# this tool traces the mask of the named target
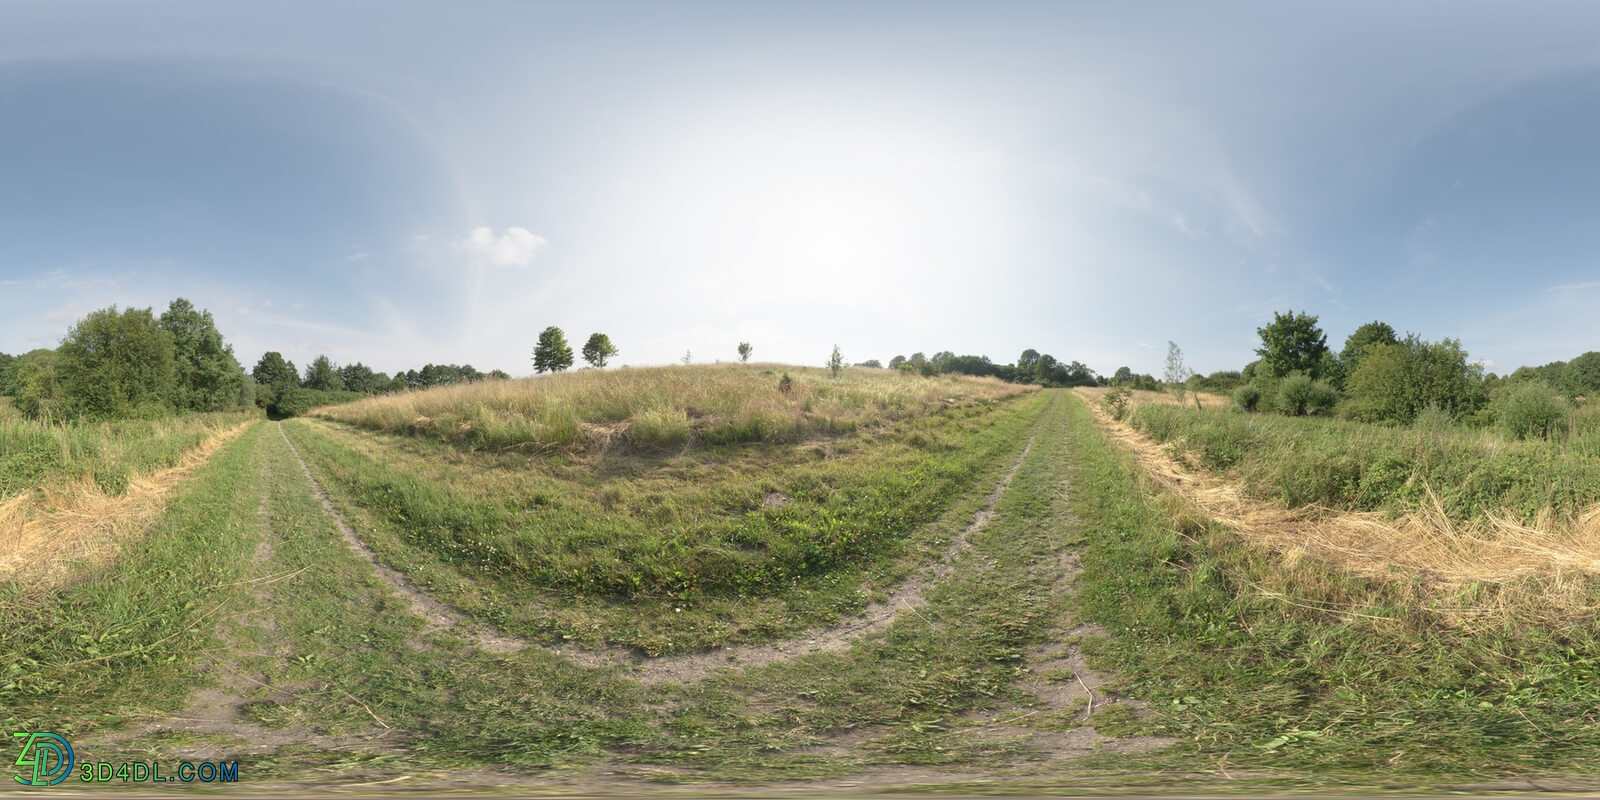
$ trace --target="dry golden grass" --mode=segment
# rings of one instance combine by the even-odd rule
[[[1175,405],[1179,403],[1176,394],[1143,390],[1132,390],[1130,397],[1130,407],[1147,404],[1156,404]],[[1231,401],[1228,397],[1208,392],[1190,392],[1185,395],[1184,405],[1193,407],[1197,394],[1202,408],[1226,408]],[[1101,400],[1111,387],[1075,387],[1073,391],[1088,400],[1098,409]]]
[[[246,422],[218,433],[184,454],[178,465],[132,478],[123,494],[110,494],[102,490],[87,476],[63,484],[41,487],[37,492],[25,492],[0,504],[0,582],[17,581],[34,591],[46,590],[63,580],[75,565],[108,557],[123,538],[143,530],[164,506],[167,494],[185,477],[253,423]]]
[[[1600,574],[1600,504],[1563,520],[1544,513],[1532,524],[1524,524],[1514,512],[1492,512],[1468,522],[1452,521],[1435,497],[1431,505],[1393,519],[1380,513],[1339,511],[1312,506],[1291,509],[1245,496],[1237,485],[1202,470],[1193,470],[1171,457],[1165,448],[1127,425],[1113,420],[1093,401],[1089,405],[1104,433],[1139,463],[1154,481],[1195,511],[1230,528],[1249,544],[1279,555],[1287,567],[1308,557],[1364,577],[1419,583],[1435,598],[1455,597],[1459,607],[1434,608],[1449,617],[1567,617],[1591,611],[1590,578]],[[1461,598],[1464,589],[1491,583],[1499,588],[1482,602]],[[1080,390],[1079,395],[1092,401],[1093,395]]]
[[[993,400],[1033,389],[992,379],[960,376],[921,377],[888,370],[850,368],[834,379],[824,370],[769,364],[583,370],[527,379],[482,382],[385,396],[316,410],[317,416],[380,431],[433,436],[472,447],[555,449],[595,452],[621,442],[637,448],[676,448],[692,444],[801,439],[810,435],[836,433],[960,403]],[[793,377],[787,392],[779,386],[784,373]]]

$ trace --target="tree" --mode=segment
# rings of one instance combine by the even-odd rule
[[[1562,392],[1571,397],[1584,396],[1592,399],[1600,394],[1600,352],[1590,351],[1569,361],[1561,371],[1558,381],[1558,385]]]
[[[0,352],[0,396],[14,396],[16,392],[16,371],[18,367],[18,357]]]
[[[293,362],[285,360],[278,351],[271,351],[264,354],[258,361],[251,373],[252,377],[258,385],[272,387],[280,393],[299,387],[299,375]]]
[[[1176,343],[1169,340],[1169,345],[1164,376],[1166,384],[1175,390],[1179,405],[1183,404],[1187,389],[1187,380],[1194,373],[1185,365],[1182,352]]]
[[[680,358],[682,365],[687,366],[692,363],[692,354],[690,350],[686,350],[685,354]]]
[[[375,394],[385,390],[389,382],[388,376],[381,373],[376,373],[364,364],[359,362],[341,367],[337,370],[339,380],[345,390],[370,394]]]
[[[882,363],[876,359],[869,359],[869,360],[855,364],[854,366],[865,368],[882,369]]]
[[[17,376],[16,406],[26,416],[36,419],[52,419],[61,415],[58,367],[60,358],[59,353],[53,350],[41,349],[26,354],[18,359]]]
[[[321,391],[337,391],[342,389],[343,385],[335,364],[325,355],[319,355],[306,370],[305,378],[302,384],[305,388]]]
[[[743,341],[738,344],[737,350],[741,363],[747,362],[753,351],[751,343],[747,341]]]
[[[1389,324],[1379,321],[1373,321],[1360,326],[1348,337],[1343,348],[1338,357],[1342,381],[1347,381],[1358,365],[1361,358],[1370,346],[1382,344],[1394,344],[1398,341],[1395,330]]]
[[[230,346],[225,344],[210,312],[197,310],[189,300],[180,297],[172,301],[160,317],[159,326],[172,336],[174,347],[175,387],[173,401],[176,408],[183,410],[216,411],[236,404],[246,377]]]
[[[1292,311],[1287,314],[1274,313],[1274,322],[1257,330],[1263,345],[1254,351],[1263,358],[1259,371],[1270,377],[1284,377],[1295,372],[1301,372],[1315,379],[1322,376],[1323,354],[1327,351],[1326,336],[1317,326],[1318,317]]]
[[[1037,382],[1035,378],[1039,361],[1041,357],[1039,351],[1029,348],[1023,351],[1016,362],[1016,380],[1021,383],[1032,383]]]
[[[1409,425],[1423,408],[1433,405],[1457,418],[1480,407],[1486,402],[1482,365],[1470,363],[1458,340],[1446,339],[1436,343],[1426,342],[1415,334],[1408,334],[1405,339],[1393,344],[1376,344],[1366,348],[1357,367],[1347,379],[1347,388],[1356,399],[1356,416],[1367,421],[1391,421]]]
[[[591,335],[581,350],[583,357],[592,367],[604,368],[608,359],[617,355],[618,351],[606,334],[597,332]]]
[[[1116,370],[1112,378],[1112,384],[1117,385],[1125,384],[1131,382],[1133,378],[1133,374],[1130,367],[1122,366]]]
[[[902,355],[896,355],[889,360],[888,368],[893,369],[897,369],[908,360]]]
[[[844,365],[844,360],[839,346],[835,344],[826,365],[830,371],[831,375],[835,378],[839,377]]]
[[[561,329],[555,326],[549,326],[541,332],[533,352],[533,362],[536,373],[559,372],[570,368],[573,363],[573,353]]]
[[[114,306],[91,313],[74,325],[61,345],[59,370],[62,412],[69,416],[100,420],[161,416],[171,413],[175,388],[175,362],[173,336],[161,328],[151,309],[130,309],[120,312]]]

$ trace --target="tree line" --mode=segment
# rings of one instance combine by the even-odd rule
[[[39,348],[17,357],[0,352],[0,395],[11,396],[20,412],[33,419],[98,421],[137,418],[156,418],[189,411],[204,412],[256,406],[275,416],[292,416],[313,407],[379,394],[509,377],[504,371],[481,372],[470,365],[433,364],[388,375],[358,362],[341,366],[321,354],[302,373],[278,351],[267,352],[247,374],[222,336],[210,311],[198,310],[187,298],[177,298],[158,316],[152,308],[120,310],[115,306],[93,312],[72,326],[57,349]]]
[[[1259,357],[1237,373],[1217,373],[1207,382],[1180,375],[1184,388],[1230,391],[1235,404],[1247,411],[1270,411],[1292,415],[1330,415],[1383,424],[1410,425],[1423,418],[1483,427],[1498,425],[1514,436],[1548,436],[1560,430],[1574,401],[1600,396],[1600,352],[1588,352],[1569,361],[1559,361],[1537,367],[1522,367],[1503,377],[1486,371],[1481,363],[1472,360],[1457,338],[1429,341],[1415,332],[1400,336],[1392,326],[1379,320],[1363,324],[1348,336],[1337,353],[1329,345],[1315,315],[1292,311],[1274,314],[1272,322],[1256,330],[1261,343],[1255,352]]]

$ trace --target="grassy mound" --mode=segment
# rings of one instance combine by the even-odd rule
[[[759,441],[784,442],[815,435],[848,432],[864,424],[892,421],[956,403],[995,400],[1028,389],[989,378],[954,376],[927,378],[887,370],[849,369],[834,379],[824,370],[776,365],[718,365],[581,371],[520,380],[483,382],[380,397],[314,412],[318,416],[381,432],[408,433],[444,440],[467,449],[559,449],[591,452],[622,442],[636,449],[673,449],[689,444],[717,445]]]

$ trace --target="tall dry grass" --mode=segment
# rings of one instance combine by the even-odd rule
[[[1287,566],[1307,557],[1361,576],[1421,585],[1435,601],[1434,610],[1467,625],[1487,619],[1568,619],[1593,612],[1592,579],[1600,575],[1600,504],[1570,515],[1540,514],[1531,522],[1508,510],[1490,510],[1470,520],[1453,519],[1432,489],[1426,490],[1429,503],[1403,514],[1342,511],[1314,505],[1288,507],[1249,496],[1236,481],[1181,463],[1162,445],[1090,403],[1091,411],[1104,433],[1143,467],[1147,475],[1184,506],[1233,530],[1251,545],[1279,554]]]
[[[537,449],[599,450],[618,442],[643,449],[760,441],[789,441],[820,434],[837,433],[957,404],[990,401],[1032,389],[991,379],[960,376],[921,377],[887,370],[847,369],[836,379],[823,370],[768,364],[586,370],[518,380],[482,382],[389,395],[314,411],[315,415],[372,430],[440,438],[470,448],[499,449],[517,447]],[[781,375],[793,377],[787,390],[780,387]]]

